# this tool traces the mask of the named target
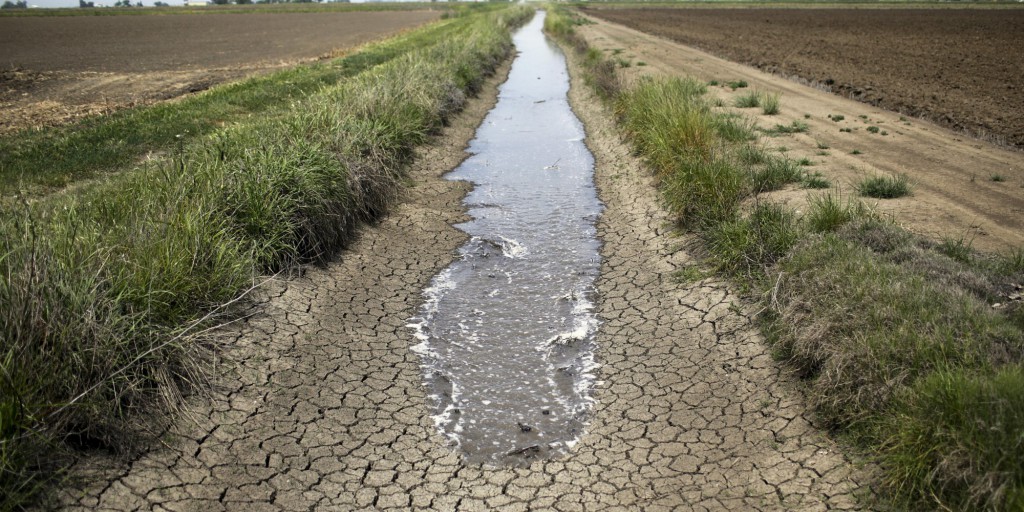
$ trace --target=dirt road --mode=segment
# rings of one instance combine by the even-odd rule
[[[282,69],[437,19],[439,11],[418,11],[224,14],[122,16],[0,17],[0,134],[31,127],[61,124],[81,117],[174,98],[248,76]]]
[[[890,110],[935,121],[947,127],[994,137],[1024,149],[1024,96],[1019,89],[1024,81],[1024,53],[1006,50],[1024,45],[1024,9],[976,9],[876,8],[660,9],[588,9],[596,16],[770,72],[799,76],[829,88],[832,92]]]
[[[936,125],[840,97],[740,64],[720,59],[702,51],[612,23],[598,20],[598,24],[581,27],[581,32],[594,46],[639,64],[624,70],[632,79],[645,75],[693,76],[705,80],[719,80],[723,85],[710,88],[711,97],[721,98],[725,109],[748,116],[763,130],[796,122],[807,124],[807,132],[766,138],[766,146],[795,159],[809,159],[809,171],[820,173],[832,183],[831,192],[854,198],[856,185],[865,176],[906,174],[913,184],[912,196],[890,200],[866,200],[910,230],[936,239],[961,237],[980,250],[999,251],[1024,245],[1024,154],[963,136]],[[761,115],[761,109],[732,109],[735,99],[754,90],[781,93],[781,113],[769,116]],[[801,209],[807,200],[808,190],[792,187],[771,196]],[[723,83],[745,79],[750,87],[733,90]]]
[[[467,186],[439,178],[463,158],[463,149],[494,98],[493,85],[449,128],[441,142],[423,153],[404,202],[332,264],[275,286],[254,310],[255,315],[230,338],[227,366],[209,401],[197,400],[165,446],[128,465],[81,468],[90,485],[62,494],[70,508],[133,510],[379,510],[416,508],[438,510],[827,510],[860,508],[853,495],[867,492],[866,479],[806,418],[806,412],[790,378],[773,361],[751,322],[749,309],[718,280],[679,284],[672,274],[690,259],[670,231],[648,176],[619,141],[609,117],[578,85],[571,92],[574,109],[587,126],[588,144],[596,158],[597,181],[606,209],[597,228],[604,243],[597,312],[603,323],[598,339],[599,383],[587,433],[569,456],[510,469],[463,465],[432,424],[418,359],[409,348],[418,342],[406,324],[422,303],[421,289],[452,260],[466,236],[450,225],[465,218],[460,201]]]

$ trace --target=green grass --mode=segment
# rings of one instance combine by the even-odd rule
[[[532,11],[524,6],[454,19],[417,48],[410,48],[388,61],[296,101],[294,108],[277,116],[252,118],[189,141],[168,158],[107,179],[0,211],[0,323],[0,493],[2,510],[28,505],[40,488],[53,483],[67,454],[76,446],[89,446],[126,454],[165,424],[181,396],[202,383],[213,340],[202,332],[238,314],[232,306],[263,275],[306,261],[322,261],[350,241],[356,225],[382,216],[397,196],[416,146],[427,142],[511,51],[509,28],[525,20]]]
[[[734,102],[734,106],[741,108],[756,108],[761,106],[762,94],[758,91],[750,91],[752,92],[738,96]]]
[[[922,249],[913,237],[874,221],[854,221],[832,234],[819,235],[799,244],[779,266],[785,277],[779,296],[782,304],[771,326],[777,350],[809,380],[812,402],[822,421],[845,432],[879,460],[891,497],[915,508],[938,508],[1016,510],[1023,487],[1020,462],[1024,449],[1018,441],[1024,430],[1024,417],[1020,416],[1020,397],[1006,394],[1020,391],[1018,377],[1024,344],[1024,332],[1005,314],[992,309],[973,287],[977,283],[998,282],[992,272],[979,265],[963,265],[938,251]]]
[[[741,88],[746,88],[750,84],[744,80],[737,80],[735,81],[731,81],[727,82],[727,86],[734,90]]]
[[[797,162],[783,157],[771,157],[763,166],[751,167],[750,172],[751,189],[755,192],[767,192],[781,189],[787,184],[800,182],[803,177],[803,172]]]
[[[731,275],[751,276],[762,273],[790,250],[799,238],[801,228],[794,214],[780,205],[772,203],[759,203],[748,216],[735,218],[715,224],[707,229],[703,234],[703,238],[719,269]]]
[[[821,176],[805,175],[793,161],[772,159],[755,141],[729,142],[712,128],[721,113],[703,107],[702,90],[684,79],[646,80],[613,98],[619,122],[638,154],[648,160],[670,211],[702,240],[708,257],[706,264],[735,279],[754,296],[764,298],[759,323],[775,354],[803,378],[808,401],[820,422],[849,441],[865,457],[879,464],[883,496],[900,508],[928,510],[1021,510],[1024,498],[1024,306],[991,307],[1024,279],[1024,249],[999,258],[976,255],[963,241],[929,242],[905,231],[856,200],[830,194],[812,196],[802,218],[780,205],[749,198],[770,186],[758,185],[755,177],[770,165],[790,162],[796,179],[806,182]],[[905,178],[896,176],[878,188],[910,190]],[[792,178],[789,172],[774,171],[785,178],[761,180],[776,184]],[[679,278],[691,282],[697,273],[688,272]]]
[[[741,108],[753,108],[762,107],[763,114],[768,115],[773,115],[778,113],[780,108],[779,94],[775,93],[768,93],[761,91],[753,91],[739,96],[734,100],[734,106]]]
[[[870,218],[871,213],[862,202],[849,200],[844,203],[841,197],[831,194],[823,194],[810,196],[804,221],[811,232],[828,232],[835,231],[840,227],[857,219]]]
[[[135,167],[146,153],[171,154],[181,143],[200,138],[232,123],[248,122],[253,116],[268,117],[284,115],[295,101],[419,47],[433,44],[441,35],[450,31],[449,20],[389,41],[368,46],[357,52],[335,61],[299,67],[222,86],[176,101],[122,111],[106,116],[95,116],[68,126],[38,130],[28,130],[0,137],[0,196],[9,196],[21,192],[34,197],[79,181]]]
[[[911,194],[911,187],[908,179],[906,175],[901,174],[893,176],[878,176],[866,178],[857,184],[856,188],[859,194],[863,196],[882,199],[892,199],[906,196]]]

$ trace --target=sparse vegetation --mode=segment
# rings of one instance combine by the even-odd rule
[[[831,114],[827,116],[830,119],[834,122],[839,122],[844,120],[846,116],[839,114]]]
[[[800,121],[793,121],[788,125],[777,124],[772,128],[764,131],[767,135],[772,136],[801,133],[805,133],[809,130],[809,126],[805,123]]]
[[[880,129],[879,127],[875,126],[869,126],[867,129],[868,132],[873,133],[879,133]]]
[[[809,173],[805,175],[803,182],[803,187],[813,189],[823,189],[831,187],[831,183],[819,173]]]
[[[994,174],[990,176],[990,180],[994,182],[1003,182],[1005,181],[1005,177],[1003,175],[999,174]]]
[[[744,80],[738,80],[736,81],[731,81],[726,84],[730,88],[735,91],[736,89],[748,87],[749,84]]]

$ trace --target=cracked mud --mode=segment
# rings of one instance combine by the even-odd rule
[[[468,236],[451,226],[467,220],[460,202],[469,186],[440,178],[464,158],[462,150],[494,100],[494,83],[420,160],[404,202],[329,266],[268,288],[248,322],[234,331],[211,397],[195,401],[164,444],[129,465],[94,459],[78,470],[87,486],[63,491],[61,498],[69,509],[156,510],[385,510],[392,509],[473,510],[841,510],[861,508],[854,495],[868,492],[868,476],[843,456],[834,444],[812,426],[791,378],[773,362],[751,319],[751,311],[719,280],[679,284],[672,274],[691,259],[671,232],[649,177],[618,139],[608,116],[574,79],[569,98],[587,130],[587,142],[595,158],[596,183],[606,208],[597,228],[603,243],[596,312],[602,323],[596,342],[600,368],[589,429],[569,455],[519,468],[492,468],[463,462],[434,427],[417,357],[410,349],[417,341],[406,324],[423,302],[421,291],[453,258]]]

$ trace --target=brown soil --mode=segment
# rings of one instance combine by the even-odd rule
[[[796,76],[831,88],[832,92],[890,110],[935,121],[943,125],[1002,141],[1024,149],[1024,51],[1024,9],[670,9],[587,10],[592,15],[673,40],[737,62],[751,65],[769,72]]]
[[[722,99],[723,109],[744,115],[763,130],[796,122],[807,123],[807,133],[762,138],[766,146],[796,160],[806,158],[813,164],[807,171],[820,173],[833,184],[828,192],[856,198],[856,184],[868,176],[905,174],[911,179],[913,194],[897,200],[865,200],[909,230],[935,239],[961,237],[980,250],[995,251],[1024,246],[1024,153],[963,136],[926,121],[902,118],[899,114],[837,96],[800,83],[710,55],[702,51],[614,23],[602,22],[580,28],[580,33],[595,47],[611,54],[621,50],[617,57],[632,61],[634,65],[623,70],[630,81],[644,75],[692,76],[705,80],[746,80],[751,87],[734,90],[724,86],[710,87],[709,96]],[[781,113],[763,116],[761,110],[732,108],[736,98],[753,90],[781,93]],[[802,211],[810,194],[819,193],[793,186],[785,190],[770,195]],[[845,118],[837,123],[828,117],[840,114]],[[866,130],[877,125],[878,134]]]
[[[207,89],[213,85],[287,67],[333,53],[438,18],[437,11],[408,11],[325,13],[227,14],[124,16],[26,17],[0,18],[0,134],[30,127],[60,124],[84,116],[160,101]]]

